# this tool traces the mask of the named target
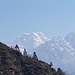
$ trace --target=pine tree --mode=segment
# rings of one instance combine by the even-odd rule
[[[15,49],[19,51],[20,51],[19,47],[16,43]]]
[[[24,47],[23,56],[27,56],[27,53],[25,48]]]
[[[52,62],[50,62],[50,67],[53,66]]]
[[[67,75],[61,70],[63,69],[59,68],[57,70],[58,75]]]
[[[33,58],[38,60],[36,53],[37,52],[33,52]]]

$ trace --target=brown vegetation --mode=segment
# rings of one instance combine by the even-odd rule
[[[15,50],[14,49],[9,47],[6,45],[2,43],[0,43],[0,75],[65,75],[62,71],[58,70],[57,72],[54,68],[50,68],[52,67],[48,64],[42,61],[36,60],[36,59],[25,56],[22,55],[19,51]]]

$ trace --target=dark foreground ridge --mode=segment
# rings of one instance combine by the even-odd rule
[[[50,68],[52,67],[48,64],[42,61],[37,60],[26,56],[24,56],[18,51],[12,48],[11,48],[4,44],[0,42],[0,75],[65,75],[60,69],[60,67],[57,71],[53,68]]]

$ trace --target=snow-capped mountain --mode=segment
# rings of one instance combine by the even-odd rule
[[[23,52],[22,48],[26,48],[28,53],[33,53],[35,51],[39,59],[40,59],[48,63],[51,62],[53,62],[55,68],[56,67],[57,69],[58,66],[62,68],[63,70],[67,70],[69,72],[75,72],[74,70],[75,68],[75,64],[74,66],[75,62],[75,33],[73,33],[73,32],[68,34],[65,38],[57,37],[53,37],[53,38],[49,40],[42,32],[33,33],[35,32],[31,33],[25,33],[21,35],[21,36],[16,38],[16,39],[9,44],[13,45],[18,44],[22,51],[20,52]]]
[[[66,41],[74,48],[75,48],[75,33],[73,32],[72,32],[68,34],[65,38]]]
[[[28,49],[27,50],[27,52],[31,53],[32,51],[33,53],[33,49],[37,47],[41,44],[45,43],[47,40],[47,36],[46,38],[42,32],[36,32],[38,33],[31,32],[33,33],[25,33],[21,35],[21,36],[16,38],[14,41],[10,42],[11,46],[12,45],[18,44],[20,47]]]
[[[75,49],[74,49],[70,46],[68,42],[66,42],[63,38],[59,37],[55,38],[54,36],[50,41],[46,42],[43,44],[42,44],[35,49],[36,52],[39,59],[40,59],[47,62],[48,63],[53,62],[55,68],[56,67],[57,69],[58,66],[65,70],[70,71],[71,73],[71,69],[75,68],[75,64],[74,66],[75,60]]]

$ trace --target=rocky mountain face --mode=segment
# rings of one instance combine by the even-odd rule
[[[10,42],[11,46],[12,45],[18,44],[20,48],[26,48],[28,53],[34,52],[33,51],[33,49],[37,47],[41,44],[42,44],[47,41],[47,37],[45,37],[43,33],[39,32],[35,33],[34,32],[32,33],[25,33],[21,35],[21,36],[16,38],[14,41]]]
[[[26,33],[22,35],[21,36],[16,38],[15,40],[11,42],[11,46],[12,45],[18,44],[21,50],[22,53],[23,51],[22,47],[23,48],[26,48],[28,53],[33,53],[35,51],[37,54],[38,58],[48,63],[50,62],[54,62],[53,63],[56,69],[59,65],[62,69],[66,70],[71,73],[72,72],[74,72],[75,67],[74,62],[75,64],[75,33],[73,32],[68,34],[65,38],[59,37],[53,37],[53,38],[49,40],[43,33],[39,32],[35,33]]]
[[[48,64],[39,60],[37,60],[33,58],[31,58],[27,56],[23,56],[19,51],[9,47],[6,45],[0,42],[0,75],[65,75],[64,71],[63,73],[62,71],[59,67],[57,70],[57,71]]]
[[[73,32],[71,33],[69,33],[65,38],[65,39],[75,50],[75,33]]]
[[[49,42],[45,42],[45,43],[40,45],[40,46],[35,49],[36,52],[38,56],[38,58],[49,63],[50,62],[52,61],[53,62],[55,67],[57,68],[57,66],[59,66],[63,68],[61,69],[67,70],[69,72],[75,71],[70,69],[74,69],[75,67],[74,62],[75,64],[75,49],[74,49],[63,39],[59,37],[60,38],[54,38],[50,41]]]

